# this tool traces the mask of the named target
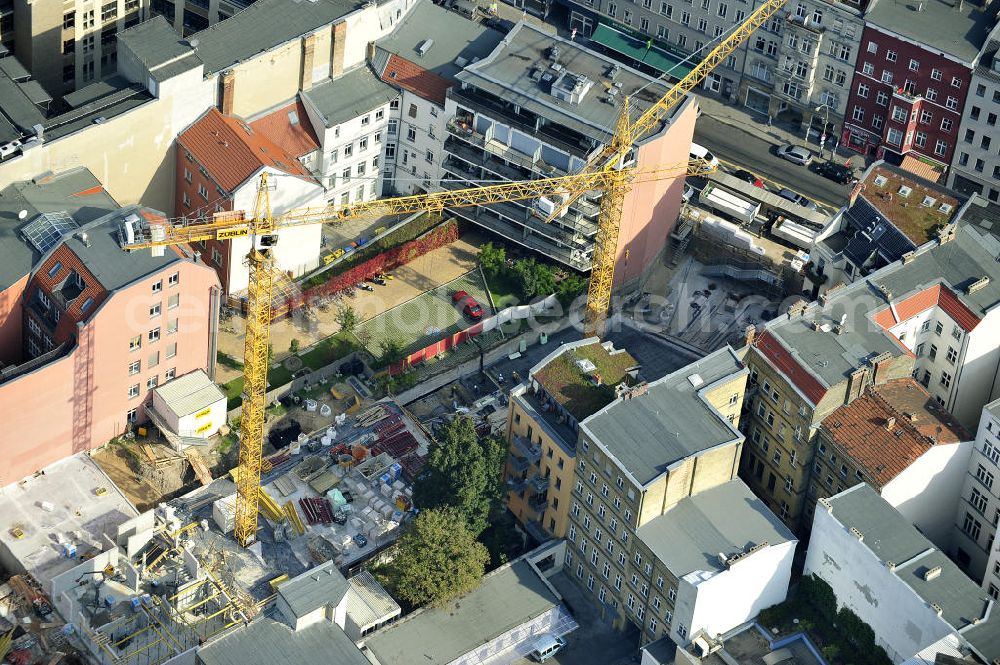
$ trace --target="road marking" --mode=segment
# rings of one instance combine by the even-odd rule
[[[834,211],[837,209],[830,204],[820,201],[809,196],[775,180],[770,179],[755,173],[751,167],[738,164],[719,158],[719,162],[729,167],[734,170],[748,170],[763,182],[771,184],[781,189],[787,189],[817,204],[818,207],[827,210]],[[771,193],[778,195],[776,191]]]

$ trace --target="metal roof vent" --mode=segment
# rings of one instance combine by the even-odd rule
[[[694,388],[698,388],[704,384],[704,379],[698,374],[696,373],[689,376],[688,380]]]
[[[418,45],[416,49],[417,55],[421,57],[425,56],[434,45],[434,40],[429,38],[424,40]]]

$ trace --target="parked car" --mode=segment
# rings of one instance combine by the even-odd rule
[[[491,17],[485,19],[482,23],[484,27],[490,28],[506,34],[510,32],[516,24],[512,21],[495,17]]]
[[[453,303],[461,307],[463,314],[474,320],[480,320],[484,313],[481,305],[475,299],[464,290],[460,290],[453,294]]]
[[[855,179],[852,169],[842,164],[830,161],[820,164],[815,167],[815,172],[840,184],[851,184]]]
[[[696,143],[692,143],[690,150],[690,160],[702,160],[715,167],[718,167],[719,163],[719,159],[704,147]]]
[[[566,642],[562,637],[548,633],[539,637],[532,646],[530,657],[537,662],[542,663],[555,655],[565,646]]]
[[[757,187],[763,188],[764,186],[763,180],[754,174],[744,169],[740,169],[732,173],[732,176]]]
[[[804,166],[808,166],[811,162],[814,156],[810,150],[804,147],[790,144],[781,145],[777,150],[777,155],[791,162]]]
[[[778,192],[779,196],[808,209],[814,210],[818,207],[815,202],[798,193],[786,188],[781,190]]]

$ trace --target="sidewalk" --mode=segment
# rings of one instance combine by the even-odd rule
[[[817,153],[819,149],[818,143],[806,140],[801,131],[794,131],[778,125],[768,126],[766,117],[733,105],[724,103],[716,99],[700,95],[696,95],[702,113],[722,123],[767,142],[776,145],[788,143],[805,146]],[[854,168],[865,168],[865,157],[839,146],[836,152],[837,160],[842,163],[850,158]],[[824,154],[829,156],[829,141]]]

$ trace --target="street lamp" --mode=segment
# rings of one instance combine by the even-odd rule
[[[824,122],[820,139],[820,156],[822,159],[823,151],[827,136],[826,132],[829,124],[829,115],[830,107],[825,103],[824,103],[814,109],[818,112],[825,109]]]

